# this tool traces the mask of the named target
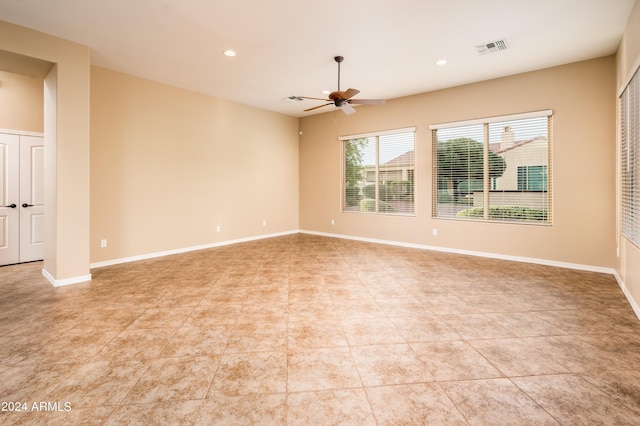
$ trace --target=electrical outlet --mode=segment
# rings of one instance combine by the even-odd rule
[[[263,220],[262,224],[265,228],[267,225],[267,221],[265,220]]]
[[[437,228],[433,228],[432,230],[432,234],[433,236],[437,236],[438,235],[438,231]]]
[[[221,227],[222,226],[218,225],[216,227],[216,232],[221,232]]]
[[[334,219],[331,219],[331,225],[335,225],[335,223]]]
[[[100,242],[100,247],[102,248],[106,248],[107,246],[107,241],[106,239],[102,239]]]

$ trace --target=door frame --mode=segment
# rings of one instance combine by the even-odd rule
[[[48,72],[42,72],[44,79],[45,184],[47,189],[45,204],[45,234],[46,244],[42,274],[54,286],[70,285],[91,280],[90,257],[90,74],[90,47],[8,22],[0,21],[0,50],[6,52],[49,63],[51,67]]]

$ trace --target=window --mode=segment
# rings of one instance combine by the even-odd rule
[[[620,98],[620,118],[621,154],[620,158],[622,203],[622,232],[624,236],[636,245],[640,246],[640,78],[637,70],[630,82],[623,92]]]
[[[432,131],[434,169],[433,216],[439,218],[453,218],[463,220],[485,220],[515,223],[551,224],[551,157],[552,111],[537,112],[429,126]]]
[[[547,186],[547,165],[543,166],[518,166],[518,191],[544,191]]]
[[[360,212],[411,215],[415,213],[414,191],[415,155],[415,127],[397,130],[342,137],[339,138],[342,144],[342,212]]]

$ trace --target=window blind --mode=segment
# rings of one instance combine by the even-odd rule
[[[552,111],[537,112],[476,120],[432,126],[434,169],[433,216],[440,218],[474,219],[509,222],[551,223],[552,190],[551,161]]]
[[[343,176],[342,183],[342,210],[346,212],[358,212],[411,215],[415,213],[415,128],[371,133],[338,138],[342,141]]]
[[[637,70],[620,97],[620,133],[621,149],[620,158],[622,217],[622,232],[624,236],[636,245],[640,247],[640,78]]]

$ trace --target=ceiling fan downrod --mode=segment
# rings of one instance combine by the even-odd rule
[[[335,56],[334,59],[338,64],[338,78],[337,91],[340,92],[340,65],[341,63],[344,59],[344,57],[340,56]]]

